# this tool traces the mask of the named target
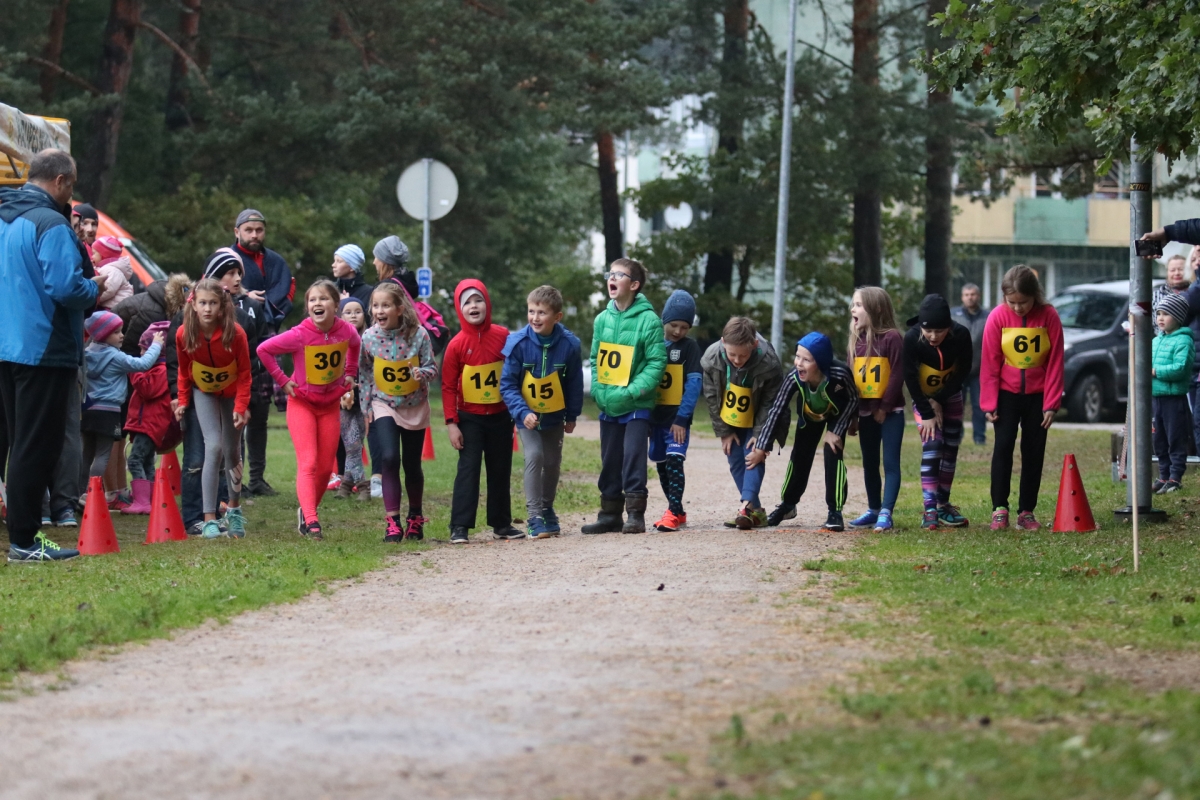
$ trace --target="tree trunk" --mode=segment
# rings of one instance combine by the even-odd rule
[[[58,67],[61,58],[68,6],[71,0],[58,0],[57,4],[51,13],[48,29],[48,37],[46,45],[43,51],[43,59],[50,64]],[[40,78],[41,98],[43,103],[48,104],[52,102],[56,86],[58,72],[48,66],[43,66]]]
[[[135,34],[141,18],[143,4],[141,0],[111,0],[110,11],[104,35],[103,47],[96,85],[103,93],[116,95],[116,99],[97,112],[93,118],[91,136],[86,148],[85,157],[80,164],[79,192],[89,202],[102,209],[108,204],[112,191],[126,92],[132,69]]]
[[[937,293],[949,299],[950,283],[950,262],[953,216],[952,191],[952,178],[955,160],[952,130],[954,115],[952,96],[947,92],[930,91],[927,98],[926,171],[926,216],[924,237],[925,283],[925,294]],[[927,31],[927,50],[932,53],[941,45],[941,38],[937,28],[929,27]],[[945,12],[947,0],[928,0],[928,16],[931,23],[935,14]]]
[[[624,245],[621,227],[621,205],[618,186],[618,176],[616,167],[614,139],[612,133],[607,131],[599,131],[596,136],[603,230],[605,241],[606,265],[624,256]]]
[[[168,130],[175,131],[192,125],[194,121],[189,109],[190,93],[188,83],[189,63],[177,52],[173,57],[166,106],[165,117]],[[197,62],[202,0],[179,0],[179,30],[177,42],[181,49],[195,62]]]
[[[857,172],[853,203],[854,286],[880,285],[882,280],[882,237],[881,230],[882,212],[879,150],[882,137],[879,103],[879,33],[878,0],[853,0],[852,40],[853,44],[852,79],[852,94],[857,112],[852,134],[852,144]]]

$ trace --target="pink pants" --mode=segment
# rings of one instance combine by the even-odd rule
[[[335,461],[340,437],[340,406],[336,403],[325,408],[319,408],[295,397],[288,399],[287,412],[287,424],[297,456],[297,470],[296,493],[306,523],[318,521],[317,509],[329,483],[330,464]]]

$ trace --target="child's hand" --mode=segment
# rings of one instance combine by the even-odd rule
[[[824,441],[835,453],[842,451],[844,444],[842,438],[831,431],[827,431],[824,436]]]
[[[1047,410],[1043,412],[1043,418],[1042,427],[1048,430],[1052,425],[1056,412],[1052,410]]]
[[[345,375],[343,379],[344,385],[349,389],[353,389],[356,383],[354,377],[349,375]]]
[[[165,339],[161,331],[154,333],[152,339],[152,343],[157,344],[161,346],[165,343]]]
[[[569,434],[573,433],[576,428],[577,423],[574,421],[566,422],[564,426],[565,433]]]
[[[745,457],[745,465],[747,469],[755,469],[759,464],[763,463],[769,454],[769,452],[755,448]]]
[[[173,413],[176,421],[182,422],[186,412],[187,407],[179,404],[178,401],[172,401],[173,409]]]
[[[920,436],[922,442],[929,442],[936,436],[937,423],[937,419],[926,419],[922,418],[918,424]]]
[[[523,421],[524,427],[529,430],[535,430],[538,424],[538,417],[535,413],[531,413],[527,414]]]
[[[987,421],[993,423],[998,420],[998,412],[985,412],[985,417]]]
[[[452,423],[447,425],[447,429],[451,446],[457,450],[462,450],[464,446],[464,439],[461,430],[457,424]]]
[[[686,427],[676,424],[672,424],[671,428],[671,432],[675,443],[680,444],[684,443],[686,440],[688,431]]]
[[[736,443],[736,436],[731,434],[721,438],[723,452],[727,457],[731,452],[733,447]]]
[[[289,397],[294,398],[297,387],[297,384],[293,381],[289,380],[283,388],[285,392]]]
[[[235,429],[241,430],[249,421],[249,413],[239,413],[234,411],[232,415]]]
[[[887,412],[884,408],[880,408],[873,412],[872,416],[876,423],[881,424],[886,420]]]

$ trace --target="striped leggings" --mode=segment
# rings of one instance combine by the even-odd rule
[[[962,394],[957,392],[942,407],[942,427],[935,430],[934,438],[922,444],[921,473],[921,485],[925,509],[948,504],[956,469],[957,457],[963,436],[963,416],[964,408]],[[920,413],[914,409],[915,418],[920,421]]]

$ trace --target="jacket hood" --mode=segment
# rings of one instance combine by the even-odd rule
[[[146,293],[159,305],[165,308],[166,304],[167,280],[159,280],[151,283],[146,288]]]
[[[111,266],[119,269],[127,280],[131,280],[133,272],[131,263],[128,257],[122,256],[109,262],[101,264],[100,266]]]
[[[492,306],[487,288],[482,281],[475,279],[463,279],[456,287],[454,295],[454,307],[460,323],[461,329],[475,328],[481,333],[486,332],[492,324]],[[462,311],[460,303],[462,297],[465,292],[472,289],[480,292],[484,299],[486,307],[484,322],[480,326],[475,326],[468,322]]]
[[[615,300],[609,300],[608,309],[614,313],[631,316],[636,316],[645,313],[649,313],[658,316],[652,304],[644,294],[638,293],[629,307],[622,311],[618,310],[616,306]]]
[[[0,190],[0,220],[9,223],[31,210],[38,208],[50,209],[62,214],[64,209],[56,205],[52,197],[44,190],[32,185],[27,185],[19,189],[10,189]]]

